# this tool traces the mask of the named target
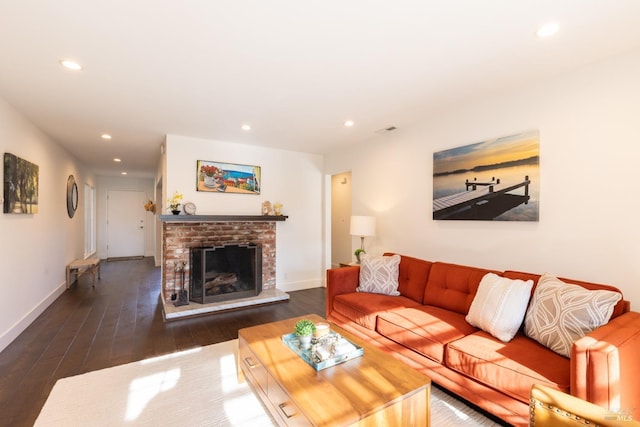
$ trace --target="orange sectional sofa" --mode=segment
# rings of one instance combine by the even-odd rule
[[[532,384],[541,384],[564,392],[614,411],[620,409],[631,411],[634,419],[640,419],[640,330],[640,313],[630,311],[630,303],[622,298],[617,301],[609,322],[573,343],[570,358],[560,355],[527,336],[522,326],[511,341],[504,342],[465,321],[481,280],[488,272],[512,279],[533,280],[532,296],[540,275],[514,271],[502,272],[442,262],[433,262],[401,255],[398,271],[398,296],[358,291],[360,266],[327,269],[326,318],[346,330],[369,341],[398,359],[428,375],[434,382],[510,424],[519,426],[529,424],[529,397]],[[593,290],[601,289],[621,292],[616,287],[568,279],[560,280]]]

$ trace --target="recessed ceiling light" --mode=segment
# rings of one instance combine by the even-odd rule
[[[559,30],[559,26],[556,22],[553,22],[542,25],[536,32],[536,36],[539,38],[546,38],[552,36],[558,32]]]
[[[121,159],[119,158],[114,158],[113,161],[117,163],[121,162]]]
[[[344,126],[347,127],[353,127],[355,123],[354,122],[353,120],[348,120],[344,122]]]
[[[60,63],[62,66],[70,70],[77,71],[79,71],[83,69],[83,68],[80,64],[75,61],[66,59],[68,60],[61,60]]]
[[[107,140],[111,140],[112,138],[113,137],[109,134],[105,134],[107,133],[101,135],[101,138]]]
[[[245,131],[249,131],[251,130],[251,126],[248,124],[243,124],[241,127],[241,129]]]
[[[121,172],[121,175],[127,175],[127,173],[128,172],[125,171]]]

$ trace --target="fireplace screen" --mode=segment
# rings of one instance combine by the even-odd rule
[[[262,290],[262,257],[260,245],[252,244],[245,245],[231,245],[197,248],[192,248],[190,252],[191,269],[190,276],[190,300],[201,304],[225,301],[259,295]]]

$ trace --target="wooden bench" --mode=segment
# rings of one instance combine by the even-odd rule
[[[92,275],[92,287],[95,287],[95,282],[96,270],[98,275],[98,279],[100,279],[100,260],[96,258],[89,258],[87,259],[81,259],[75,260],[68,264],[66,268],[66,286],[68,290],[72,282],[71,281],[71,274],[75,272],[76,276],[76,281],[84,272],[89,271]]]

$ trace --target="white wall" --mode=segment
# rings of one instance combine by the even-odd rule
[[[109,191],[137,191],[144,192],[147,199],[155,200],[155,192],[154,179],[134,178],[107,176],[98,176],[97,199],[97,252],[99,259],[107,259],[107,198]],[[153,213],[149,212],[145,212],[144,235],[144,256],[155,256],[155,217]],[[139,209],[144,210],[144,206],[140,205]]]
[[[4,349],[17,336],[58,296],[66,289],[66,265],[73,260],[84,256],[84,183],[96,185],[94,176],[83,167],[80,162],[45,135],[12,107],[0,98],[0,154],[11,153],[39,166],[38,213],[29,215],[9,214],[0,214],[0,254],[2,277],[0,281],[0,290],[3,296],[0,300],[0,350]],[[80,199],[73,220],[68,217],[66,205],[66,193],[67,177],[73,174],[78,185]]]
[[[233,143],[192,138],[175,135],[166,135],[166,167],[163,179],[164,203],[164,213],[166,214],[166,199],[178,189],[184,196],[183,202],[193,202],[197,207],[197,214],[211,215],[224,214],[237,214],[260,215],[262,201],[279,202],[283,203],[283,214],[290,217],[284,222],[277,222],[276,249],[276,288],[286,291],[320,286],[323,282],[324,270],[323,214],[322,210],[323,168],[322,156],[283,150],[279,150]],[[198,160],[213,161],[261,166],[261,195],[202,192],[196,191],[196,167]]]
[[[343,149],[325,157],[325,173],[331,174],[351,169],[353,182],[353,211],[377,216],[377,235],[367,246],[380,252],[388,250],[431,260],[439,260],[498,269],[513,269],[539,273],[548,272],[567,277],[612,284],[620,288],[635,310],[640,309],[640,199],[637,188],[640,157],[640,50],[549,80],[471,100],[447,111],[425,114],[424,121],[347,150]],[[433,152],[535,129],[540,129],[540,222],[432,221],[432,158]]]

